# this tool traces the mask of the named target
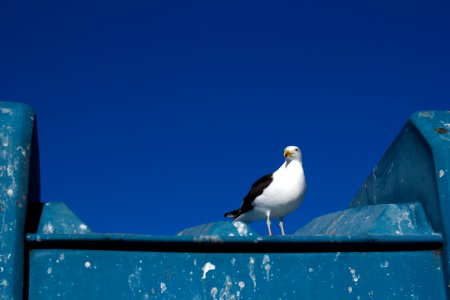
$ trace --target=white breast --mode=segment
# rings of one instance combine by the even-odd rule
[[[273,175],[273,180],[269,187],[264,190],[263,194],[259,196],[254,200],[253,205],[258,211],[270,211],[270,218],[277,218],[282,217],[298,208],[302,201],[306,190],[306,183],[303,168],[301,162],[293,160],[286,166],[285,162]]]

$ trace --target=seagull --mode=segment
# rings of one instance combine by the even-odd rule
[[[287,146],[284,151],[285,161],[278,170],[270,174],[264,176],[254,182],[250,190],[243,200],[242,206],[238,209],[225,213],[223,217],[233,217],[234,220],[249,223],[254,221],[266,219],[266,222],[269,236],[272,235],[270,219],[279,219],[279,225],[282,235],[285,235],[283,224],[284,217],[299,207],[304,198],[306,190],[306,184],[304,172],[302,164],[302,155],[298,146]]]

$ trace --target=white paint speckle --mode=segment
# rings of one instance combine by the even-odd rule
[[[211,289],[210,293],[214,300],[218,299],[217,298],[218,289],[215,287],[211,288]]]
[[[238,221],[233,221],[232,223],[237,230],[239,235],[242,236],[247,236],[248,234],[248,229],[245,223]]]
[[[256,277],[254,271],[255,258],[251,257],[249,259],[248,269],[249,267],[249,275],[253,283],[255,291],[257,286],[256,281]]]
[[[442,178],[445,174],[445,172],[442,168],[439,172],[439,178]]]
[[[245,287],[245,282],[241,281],[239,281],[238,285],[241,290]]]
[[[7,191],[8,196],[13,196],[14,192],[13,189],[9,188]]]
[[[135,266],[137,267],[134,267],[133,271],[128,277],[128,284],[130,289],[133,293],[135,296],[137,291],[139,293],[142,291],[140,290],[141,284],[141,273],[142,269],[143,268]]]
[[[209,271],[214,270],[216,269],[215,265],[209,262],[207,262],[202,268],[203,273],[202,278],[203,280],[206,279],[206,275]]]
[[[353,290],[351,286],[348,287],[348,292],[351,293],[352,293],[352,289]]]
[[[341,253],[342,252],[337,252],[335,256],[334,261],[336,261],[339,257]]]
[[[59,258],[59,261],[63,261],[65,257],[64,253],[61,253],[58,258]]]
[[[79,225],[79,228],[82,230],[87,230],[87,225],[86,225],[82,223],[82,224]]]
[[[236,261],[237,260],[233,257],[231,260],[231,264],[234,266]]]
[[[47,272],[49,274],[53,273],[52,272],[52,267],[48,267]]]
[[[90,268],[91,267],[91,263],[88,261],[86,261],[84,265],[86,268]]]
[[[360,277],[360,275],[356,274],[356,270],[351,268],[350,266],[349,269],[349,270],[351,274],[352,278],[352,280],[356,283],[357,283]]]
[[[165,292],[166,292],[167,288],[166,284],[163,282],[160,283],[161,294]]]
[[[53,234],[54,232],[54,228],[52,224],[50,223],[46,223],[48,224],[45,224],[43,228],[43,232],[46,234]]]
[[[389,267],[389,262],[387,261],[383,261],[385,262],[380,263],[380,267],[382,268],[386,268]]]
[[[310,273],[314,272],[314,269],[310,267],[308,270]]]
[[[266,264],[264,267],[264,268],[266,271],[266,280],[269,281],[270,279],[270,272],[271,266],[270,264]]]
[[[266,272],[266,281],[270,281],[270,272],[271,268],[270,261],[270,257],[268,255],[264,255],[263,258],[262,263]]]
[[[20,146],[16,148],[16,150],[21,151],[22,156],[24,156],[25,158],[26,154],[26,150],[21,146]]]
[[[421,117],[430,118],[434,118],[434,112],[426,111],[421,111],[423,112],[419,112],[419,116]]]
[[[8,285],[8,281],[5,279],[4,279],[0,282],[0,286],[7,287]]]
[[[6,114],[12,115],[13,113],[12,109],[8,108],[2,108],[0,109],[1,113]]]

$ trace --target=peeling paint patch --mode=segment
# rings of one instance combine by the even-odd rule
[[[271,271],[270,257],[268,255],[264,255],[263,257],[262,264],[264,265],[264,269],[266,272],[266,280],[269,281],[270,281],[270,269]]]
[[[220,299],[232,299],[233,296],[230,297],[230,291],[232,287],[232,283],[233,284],[229,275],[226,275],[225,281],[224,288],[221,289],[220,294]]]
[[[238,285],[240,289],[243,289],[245,286],[245,282],[241,281],[239,281]]]
[[[357,283],[360,277],[360,275],[356,274],[356,270],[351,268],[350,266],[349,270],[351,274],[352,278],[352,280],[356,283]]]
[[[202,278],[203,280],[206,279],[206,275],[209,271],[214,270],[216,269],[215,265],[209,262],[207,262],[202,268],[203,273]]]
[[[434,112],[427,111],[424,111],[420,112],[417,114],[421,117],[430,118],[434,118]]]
[[[248,229],[246,224],[242,222],[238,221],[233,221],[232,223],[237,230],[240,236],[248,236]]]
[[[137,291],[141,291],[139,290],[141,283],[141,273],[142,269],[140,267],[136,267],[132,270],[134,271],[128,276],[128,285],[131,291],[134,293]]]
[[[231,263],[234,267],[236,260],[236,258],[233,257],[230,262],[231,262]]]
[[[255,290],[257,285],[256,282],[256,277],[254,271],[255,258],[251,257],[249,259],[248,269],[249,267],[249,275],[252,281],[253,281],[254,288]]]
[[[215,287],[211,288],[211,289],[210,293],[213,299],[216,300],[217,298],[218,289]]]
[[[50,223],[46,223],[48,224],[45,224],[43,228],[43,232],[46,234],[53,234],[54,232],[54,226]]]
[[[26,150],[21,146],[20,146],[16,148],[16,150],[20,150],[22,155],[22,156],[26,157]]]
[[[6,114],[13,115],[13,110],[9,108],[2,108],[0,109],[1,113]]]
[[[167,287],[165,283],[163,282],[160,283],[161,294],[162,294],[167,291]]]

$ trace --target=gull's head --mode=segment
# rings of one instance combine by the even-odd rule
[[[298,146],[289,146],[284,149],[284,156],[286,159],[286,161],[290,161],[295,160],[301,161],[301,152]]]

